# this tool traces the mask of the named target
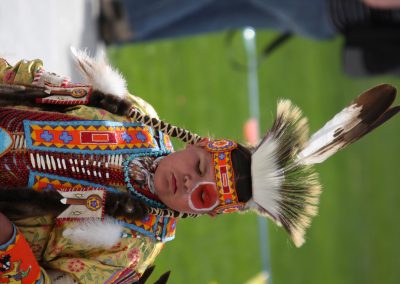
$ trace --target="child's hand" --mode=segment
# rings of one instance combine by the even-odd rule
[[[1,213],[0,214],[0,245],[4,244],[5,243],[10,240],[13,234],[13,228],[12,224],[8,219],[6,216]]]

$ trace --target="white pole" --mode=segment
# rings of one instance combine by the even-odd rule
[[[256,126],[252,131],[256,131],[257,135],[258,136],[260,115],[259,108],[259,94],[258,71],[257,59],[256,40],[256,30],[250,27],[246,27],[243,31],[243,36],[247,57],[247,64],[248,68],[247,72],[248,80],[248,97],[249,105],[250,119],[254,121]],[[269,245],[268,230],[266,218],[258,217],[259,232],[260,250],[263,272],[267,274],[268,282],[271,283],[271,273],[270,258]],[[260,137],[257,137],[256,136],[257,141]]]

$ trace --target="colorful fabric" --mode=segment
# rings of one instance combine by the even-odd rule
[[[58,75],[44,70],[42,60],[36,60],[30,61],[22,60],[13,66],[7,63],[4,59],[0,59],[0,83],[24,85],[29,85],[43,88],[43,90],[49,95],[44,98],[39,98],[35,101],[38,103],[71,105],[76,104],[88,104],[92,89],[90,86],[78,84],[72,84],[69,78]]]
[[[28,61],[26,60],[22,60],[18,62],[13,66],[9,64],[6,60],[0,58],[0,83],[13,84],[31,85],[37,72],[43,68],[43,63],[40,59]]]
[[[14,227],[13,235],[8,242],[0,246],[0,283],[20,283],[22,284],[43,283],[43,280],[40,267],[37,261],[23,235]]]
[[[29,85],[43,87],[47,88],[52,94],[45,99],[36,101],[38,103],[71,105],[76,104],[87,104],[91,93],[91,87],[86,85],[76,84],[71,84],[69,77],[60,76],[54,73],[45,71],[42,61],[38,59],[29,61],[25,60],[21,60],[12,66],[4,59],[0,57],[0,83],[11,84]],[[68,113],[84,118],[89,118],[95,120],[106,120],[124,122],[131,120],[128,118],[113,114],[101,109],[96,109],[83,105],[75,105]],[[152,106],[142,99],[133,95],[126,97],[142,113],[147,114],[152,117],[158,118],[158,115]]]
[[[5,187],[29,186],[37,190],[57,190],[61,188],[75,189],[89,187],[103,188],[108,191],[127,192],[136,192],[146,200],[159,202],[149,181],[155,169],[148,166],[173,150],[169,137],[140,124],[134,123],[128,118],[112,114],[104,110],[81,105],[65,107],[63,113],[45,112],[39,106],[27,108],[22,106],[0,107],[0,186]],[[119,243],[110,249],[97,248],[80,245],[72,242],[63,236],[63,231],[74,224],[70,222],[58,223],[48,216],[19,220],[14,222],[26,239],[40,264],[50,269],[63,271],[70,274],[80,283],[130,283],[138,279],[148,266],[152,263],[163,247],[163,242],[173,239],[176,225],[176,219],[149,215],[142,220],[120,220],[124,227]],[[32,61],[20,61],[13,67],[4,60],[0,59],[0,83],[30,85],[51,89],[53,95],[42,102],[67,104],[90,96],[90,86],[72,85],[68,79],[45,71],[40,60]],[[138,97],[130,96],[129,100],[142,112],[157,118],[156,112],[150,105]],[[128,158],[135,164],[137,172],[126,178],[123,164]],[[131,187],[127,189],[127,182]]]
[[[139,280],[141,275],[137,273],[134,270],[127,268],[122,271],[118,272],[105,282],[105,284],[130,284],[135,282]]]
[[[49,268],[57,270],[61,270],[71,274],[80,283],[105,283],[111,279],[115,282],[118,278],[117,275],[128,269],[138,274],[143,273],[147,266],[152,263],[161,250],[164,245],[160,242],[155,242],[136,231],[131,230],[126,227],[123,231],[123,236],[118,243],[109,249],[90,247],[73,243],[69,239],[62,236],[62,232],[72,224],[64,223],[56,226],[50,218],[44,217],[39,218],[32,218],[16,222],[16,224],[21,230],[30,244],[33,252],[40,263]]]

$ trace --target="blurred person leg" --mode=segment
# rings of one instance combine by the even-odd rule
[[[362,0],[365,4],[371,7],[384,9],[399,8],[400,8],[400,0]]]
[[[132,37],[128,40],[113,41],[113,43],[136,42],[180,37],[227,30],[232,29],[239,29],[249,26],[256,28],[265,28],[285,32],[289,32],[316,39],[324,39],[331,38],[336,35],[336,31],[329,17],[328,0],[310,0],[306,1],[288,0],[221,0],[217,1],[201,0],[155,0],[151,1],[137,0],[101,0],[105,2],[119,3],[119,10],[124,11]]]
[[[330,9],[333,23],[344,37],[343,56],[343,67],[346,74],[356,77],[363,77],[388,74],[395,75],[400,75],[400,56],[398,50],[400,50],[400,9],[380,9],[374,8],[366,4],[359,0],[330,0]]]

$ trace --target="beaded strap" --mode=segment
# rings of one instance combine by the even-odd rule
[[[184,142],[190,144],[194,144],[198,142],[203,138],[198,135],[187,130],[170,124],[156,118],[151,117],[142,113],[135,107],[131,107],[128,112],[128,116],[134,120],[140,122],[157,130],[159,130],[165,134],[169,135],[169,136],[178,138]]]
[[[132,103],[125,100],[115,101],[115,97],[111,95],[106,95],[98,91],[94,91],[91,96],[91,101],[85,102],[75,102],[74,104],[80,105],[81,104],[87,104],[105,109],[113,113],[118,114],[118,109],[127,107],[127,111],[123,111],[126,115],[134,120],[142,123],[168,135],[179,139],[188,144],[194,144],[200,141],[202,137],[185,129],[175,126],[158,119],[142,113]],[[44,87],[19,85],[0,84],[0,95],[1,99],[7,100],[24,104],[27,100],[32,99],[36,101],[48,96],[49,94]]]

